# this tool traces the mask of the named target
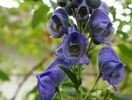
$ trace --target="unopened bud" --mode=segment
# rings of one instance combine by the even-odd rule
[[[94,9],[99,7],[101,3],[101,0],[86,0],[88,5],[92,8],[94,8]]]
[[[62,7],[65,7],[66,5],[66,0],[57,0],[57,4]]]

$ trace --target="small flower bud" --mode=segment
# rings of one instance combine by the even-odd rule
[[[114,95],[114,90],[112,86],[111,85],[107,88],[106,93],[110,95]]]
[[[101,97],[99,96],[103,93],[102,92],[101,90],[98,90],[91,94],[91,97],[96,98]]]
[[[66,6],[66,0],[57,0],[57,4],[62,7]]]
[[[101,0],[86,0],[88,5],[92,8],[96,9],[97,8],[100,6],[101,2]]]

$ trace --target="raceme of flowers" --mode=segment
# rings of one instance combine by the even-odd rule
[[[108,15],[109,13],[109,8],[106,3],[101,1],[102,0],[57,0],[57,3],[60,7],[55,10],[47,25],[47,28],[50,34],[51,34],[51,38],[63,38],[62,42],[60,43],[54,51],[54,53],[56,56],[55,60],[53,61],[43,73],[37,75],[38,83],[38,87],[40,98],[40,100],[51,100],[55,94],[57,90],[58,90],[61,83],[64,79],[66,75],[64,71],[57,66],[59,66],[63,67],[69,70],[73,70],[73,66],[80,67],[76,65],[80,64],[83,65],[83,64],[88,65],[90,61],[88,57],[88,54],[90,50],[91,44],[92,42],[96,45],[103,44],[113,44],[109,41],[112,39],[114,33],[114,29],[112,25],[112,23]],[[98,55],[98,60],[99,72],[102,79],[106,81],[116,89],[115,85],[122,81],[124,76],[124,65],[120,60],[116,53],[112,47],[106,46],[108,47],[103,47],[100,51]],[[76,20],[76,24],[71,24],[71,19],[70,21],[69,16],[73,16]]]

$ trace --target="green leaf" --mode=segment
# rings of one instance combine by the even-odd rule
[[[67,82],[65,83],[63,83],[62,86],[67,87],[74,87],[74,84]]]
[[[8,74],[1,70],[0,71],[0,79],[4,81],[8,81],[9,79],[9,78]]]
[[[77,87],[79,87],[82,83],[82,79],[79,79],[77,83]]]
[[[32,28],[36,28],[36,27],[41,21],[44,17],[44,15],[45,17],[49,10],[49,7],[45,5],[40,5],[38,9],[35,10],[31,24],[32,26]]]
[[[61,66],[58,66],[59,68],[63,70],[70,79],[74,84],[77,89],[78,86],[78,80],[76,76],[73,72],[68,69]]]
[[[130,36],[128,34],[120,30],[117,31],[118,34],[122,34],[124,40],[125,39],[126,39]],[[121,27],[121,29],[122,29],[122,28]]]
[[[130,48],[129,48],[123,44],[119,44],[118,47],[119,47],[121,52],[124,53],[125,53],[125,55],[129,56],[127,57],[132,57],[132,49]]]

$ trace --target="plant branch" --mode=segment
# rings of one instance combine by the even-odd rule
[[[11,99],[11,100],[15,100],[18,94],[22,87],[29,77],[38,67],[42,66],[45,61],[46,61],[49,56],[44,57],[37,65],[36,65],[25,75],[23,79],[19,84],[12,98]],[[52,53],[48,54],[51,55],[51,54]]]
[[[85,98],[85,100],[88,100],[88,98],[94,90],[94,89],[97,84],[99,80],[102,75],[100,72],[92,88],[88,94]]]

